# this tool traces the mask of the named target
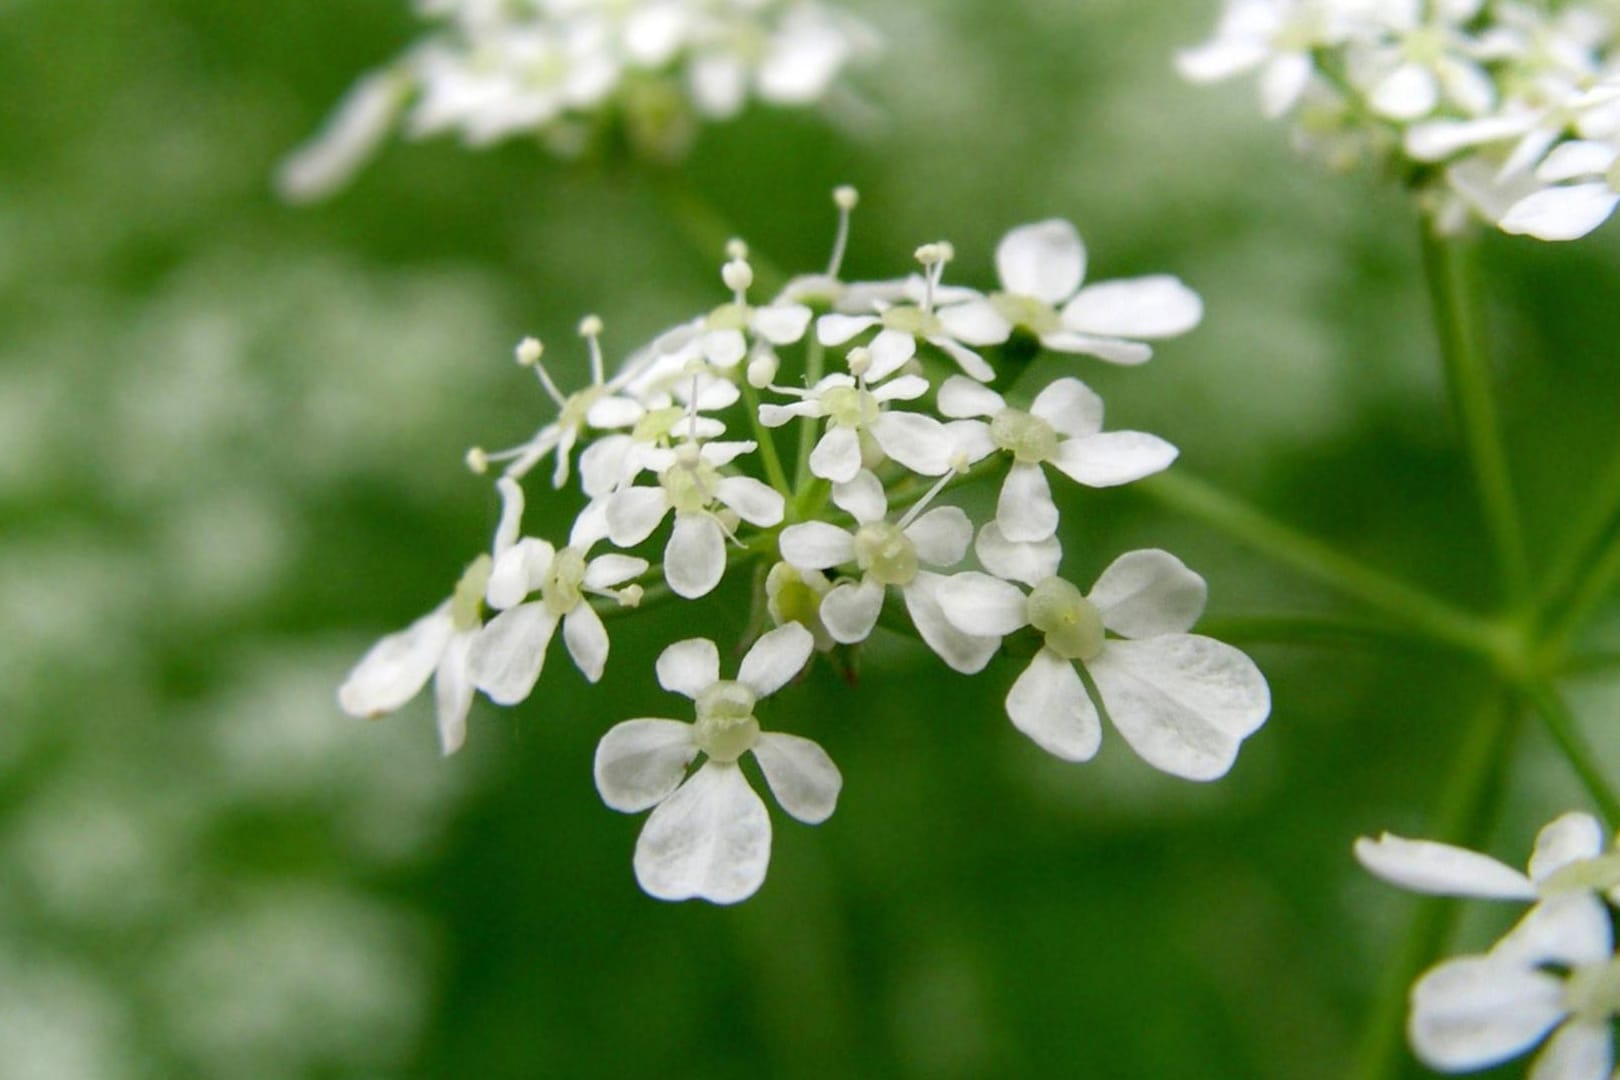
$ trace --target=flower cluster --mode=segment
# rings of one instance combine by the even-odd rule
[[[692,140],[698,120],[732,118],[752,96],[771,105],[800,107],[823,100],[846,65],[877,50],[877,35],[856,17],[813,0],[417,0],[420,13],[436,24],[429,34],[388,65],[359,79],[322,132],[283,164],[278,181],[283,193],[293,199],[318,199],[342,186],[403,116],[403,130],[414,139],[452,132],[474,147],[489,145],[517,135],[533,135],[561,156],[576,155],[612,123],[635,150],[663,159],[678,157]]]
[[[1441,229],[1455,232],[1476,216],[1509,232],[1550,240],[1577,239],[1604,222],[1620,202],[1620,59],[1615,56],[1620,6],[1606,0],[1540,4],[1519,0],[1228,0],[1214,38],[1177,56],[1182,76],[1200,84],[1258,71],[1262,109],[1268,117],[1293,116],[1298,143],[1343,168],[1366,157],[1387,161],[1410,179]]]
[[[1109,488],[1167,468],[1177,450],[1150,433],[1106,430],[1102,399],[1072,374],[1024,388],[1032,350],[1041,348],[1131,365],[1150,358],[1149,341],[1185,333],[1202,319],[1200,299],[1176,278],[1160,275],[1086,285],[1086,251],[1073,225],[1055,219],[1012,229],[995,252],[1000,287],[987,293],[943,281],[954,251],[944,242],[918,248],[919,273],[889,281],[846,283],[839,276],[855,191],[841,188],[835,252],[827,271],[794,279],[769,301],[757,301],[746,246],[734,241],[720,275],[729,295],[713,309],[656,336],[608,376],[597,317],[582,322],[590,375],[579,390],[564,391],[532,338],[516,350],[558,410],[528,441],[504,451],[468,453],[475,473],[498,467],[503,512],[490,549],[473,559],[447,602],[366,654],[338,694],[350,714],[372,716],[397,708],[433,678],[444,751],[460,747],[473,694],[512,706],[533,693],[558,626],[573,662],[591,683],[602,678],[611,649],[603,615],[665,600],[709,596],[729,576],[754,580],[756,621],[736,678],[722,678],[718,645],[702,637],[669,644],[656,663],[659,684],[694,701],[695,722],[639,717],[614,726],[599,743],[594,774],[605,803],[626,813],[652,809],[633,860],[640,885],[655,897],[737,902],[760,887],[769,857],[770,819],[738,763],[750,754],[779,803],[794,818],[816,824],[832,815],[842,779],[815,742],[762,728],[758,709],[822,654],[839,671],[881,623],[916,635],[954,671],[976,674],[1002,649],[1024,666],[1004,700],[1011,723],[1056,757],[1081,762],[1098,752],[1104,715],[1145,762],[1171,774],[1201,781],[1222,776],[1269,711],[1269,688],[1254,664],[1237,649],[1189,632],[1205,605],[1205,582],[1169,553],[1149,549],[1119,556],[1085,592],[1063,575],[1060,512],[1052,484]],[[523,534],[524,478],[549,458],[553,488],[576,479],[585,503],[562,544]],[[1000,489],[983,521],[944,501],[950,490],[977,481]],[[779,429],[798,426],[793,457],[776,445]]]
[[[1526,873],[1520,872],[1488,856],[1448,845],[1387,835],[1358,841],[1354,852],[1367,869],[1397,885],[1426,894],[1514,901],[1534,905],[1489,952],[1446,960],[1423,975],[1412,989],[1408,1034],[1415,1052],[1428,1066],[1451,1073],[1484,1069],[1525,1053],[1546,1040],[1532,1071],[1537,1080],[1609,1080],[1614,1065],[1613,1022],[1620,1014],[1620,957],[1615,954],[1613,912],[1620,903],[1620,852],[1606,847],[1602,827],[1589,814],[1567,813],[1540,830]]]

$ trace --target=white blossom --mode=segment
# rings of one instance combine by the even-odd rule
[[[1177,336],[1190,330],[1202,320],[1200,297],[1172,275],[1158,275],[1110,281],[1082,287],[1086,269],[1086,250],[1074,225],[1058,218],[1013,228],[999,243],[995,258],[1002,291],[940,310],[940,320],[956,338],[974,346],[1005,343],[1015,329],[1024,329],[1053,351],[1092,355],[1115,363],[1138,364],[1150,358],[1153,350],[1140,340]]]
[[[982,669],[998,646],[999,640],[954,627],[939,608],[938,589],[945,578],[922,567],[948,568],[961,561],[971,540],[972,526],[964,511],[954,506],[925,511],[929,498],[920,501],[896,522],[888,521],[888,501],[881,484],[870,471],[863,470],[850,482],[833,486],[833,503],[856,519],[853,533],[828,522],[814,521],[788,526],[778,538],[782,559],[803,573],[854,565],[858,576],[838,581],[821,601],[819,614],[831,638],[847,645],[865,640],[876,625],[888,587],[898,588],[920,637],[953,669],[970,675]]]
[[[763,634],[744,656],[736,680],[721,680],[717,646],[705,638],[684,640],[667,647],[656,662],[659,685],[695,701],[696,723],[657,718],[627,720],[613,727],[598,744],[594,766],[596,788],[609,807],[627,814],[653,809],[638,838],[633,865],[638,882],[648,894],[664,900],[705,899],[718,904],[736,903],[752,895],[763,882],[770,857],[771,827],[766,808],[741,771],[738,759],[751,752],[778,802],[788,814],[808,824],[820,824],[832,815],[843,781],[835,765],[818,744],[798,736],[761,731],[755,712],[759,701],[780,689],[800,672],[814,650],[813,634],[795,622]],[[686,770],[700,753],[707,759],[689,776]]]
[[[1057,575],[1057,545],[1021,551],[996,532],[978,544],[982,563],[1032,587],[1028,595],[1004,579],[975,571],[954,575],[941,584],[937,597],[946,617],[959,629],[1002,636],[1029,626],[1042,635],[1043,644],[1005,698],[1009,720],[1042,748],[1064,760],[1089,761],[1101,744],[1101,720],[1075,665],[1085,668],[1110,719],[1140,757],[1162,771],[1192,780],[1212,780],[1229,772],[1242,741],[1262,726],[1271,709],[1268,685],[1251,660],[1239,650],[1207,637],[1187,633],[1203,610],[1206,583],[1172,555],[1158,550],[1133,551],[1113,561],[1087,595]]]
[[[1177,53],[1176,68],[1186,80],[1197,83],[1217,82],[1258,69],[1262,111],[1267,118],[1277,118],[1296,106],[1316,72],[1313,51],[1340,43],[1351,33],[1355,25],[1342,0],[1228,0],[1213,38],[1201,45]]]
[[[1077,378],[1060,378],[1041,390],[1027,412],[1010,407],[999,394],[969,379],[954,376],[941,387],[938,399],[942,414],[956,418],[986,417],[989,421],[971,420],[957,429],[958,438],[971,447],[969,461],[1000,451],[1014,458],[998,497],[996,522],[1004,536],[1015,542],[1035,542],[1054,535],[1060,519],[1042,466],[1049,464],[1077,482],[1092,487],[1117,486],[1160,472],[1174,461],[1178,450],[1157,436],[1134,431],[1102,432],[1103,402]]]
[[[1542,240],[1561,241],[1576,239],[1589,233],[1608,219],[1620,201],[1620,146],[1611,143],[1579,140],[1562,143],[1551,152],[1536,171],[1536,179],[1549,185],[1512,205],[1501,220],[1501,228],[1509,233],[1530,235]]]

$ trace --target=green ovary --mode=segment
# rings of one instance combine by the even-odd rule
[[[992,419],[990,432],[992,440],[1000,449],[1011,452],[1018,462],[1036,464],[1051,460],[1056,456],[1059,440],[1057,433],[1046,421],[1023,411],[1014,409],[1004,409]]]
[[[918,559],[914,543],[896,526],[885,521],[863,526],[856,535],[854,544],[858,566],[873,580],[882,585],[906,586],[915,578],[918,571]]]
[[[938,336],[944,333],[943,325],[936,316],[919,308],[908,306],[890,308],[883,312],[881,320],[885,328],[924,337]]]
[[[822,395],[821,401],[832,424],[837,427],[858,429],[873,423],[880,414],[879,404],[869,392],[853,387],[835,387]]]
[[[677,464],[660,475],[660,481],[675,511],[681,513],[696,513],[705,510],[713,499],[720,478],[716,469],[706,461],[699,460],[690,464]]]
[[[706,328],[712,331],[725,330],[745,330],[749,323],[749,310],[742,305],[731,303],[716,308],[707,316]]]
[[[1083,661],[1093,659],[1102,651],[1105,639],[1103,621],[1095,606],[1071,583],[1056,577],[1040,582],[1029,596],[1027,609],[1031,626],[1044,634],[1046,647],[1066,659]]]
[[[1005,319],[1015,327],[1023,327],[1038,336],[1059,331],[1063,328],[1058,314],[1050,304],[1036,298],[1007,293],[995,293],[990,298],[992,307]]]
[[[713,760],[727,763],[734,762],[754,746],[760,733],[759,725],[753,714],[757,698],[747,686],[735,681],[723,680],[710,686],[699,695],[696,701],[697,718],[695,736],[698,747]]]
[[[583,599],[582,586],[586,568],[585,556],[569,546],[556,553],[541,585],[542,597],[547,608],[555,615],[562,616],[574,610]]]
[[[1570,972],[1564,991],[1564,1002],[1577,1020],[1600,1025],[1620,1012],[1620,959],[1612,959],[1605,964],[1576,968]]]
[[[678,406],[670,406],[665,408],[650,410],[644,414],[634,427],[631,434],[635,441],[645,443],[655,443],[668,437],[674,425],[686,415],[685,410]]]
[[[469,564],[455,588],[451,603],[452,626],[458,631],[475,630],[480,626],[483,600],[493,566],[493,560],[488,554],[482,554]]]

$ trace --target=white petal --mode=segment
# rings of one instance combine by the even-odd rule
[[[1597,857],[1601,854],[1604,846],[1603,828],[1591,814],[1569,811],[1539,830],[1529,865],[1529,873],[1532,880],[1540,883],[1562,868],[1576,862]]]
[[[1602,176],[1615,164],[1620,155],[1620,147],[1601,142],[1577,140],[1563,143],[1551,151],[1535,173],[1537,179],[1552,183]]]
[[[1239,742],[1265,722],[1270,706],[1269,687],[1249,657],[1224,643],[1196,635],[1171,634],[1143,641],[1109,640],[1102,654],[1088,664],[1110,718],[1140,757],[1158,769],[1189,779],[1208,780],[1226,774],[1235,758]]]
[[[623,483],[633,478],[628,469],[635,442],[628,436],[610,436],[591,443],[581,454],[579,464],[582,489],[587,496],[594,499],[606,495]]]
[[[880,481],[869,471],[861,471],[852,481],[833,486],[832,499],[835,505],[849,513],[862,525],[883,520],[887,513],[887,499]]]
[[[994,370],[979,354],[947,337],[941,336],[928,337],[928,342],[946,354],[969,376],[982,382],[992,382],[996,374]]]
[[[663,650],[656,663],[657,680],[664,689],[694,699],[719,680],[719,658],[715,642],[705,638],[693,638],[674,643]]]
[[[996,452],[998,448],[991,436],[989,423],[981,420],[954,420],[944,424],[944,434],[950,445],[952,459],[965,459],[969,465],[975,464]]]
[[[1302,97],[1314,72],[1314,66],[1309,54],[1302,52],[1285,52],[1277,55],[1261,72],[1260,91],[1263,115],[1270,119],[1278,118],[1291,109]]]
[[[1404,145],[1408,155],[1420,161],[1431,162],[1443,160],[1464,149],[1525,134],[1526,120],[1521,116],[1500,116],[1467,121],[1447,120],[1435,120],[1411,126],[1405,134]]]
[[[613,587],[640,576],[649,568],[646,559],[610,554],[591,559],[582,582],[587,589],[599,590]]]
[[[350,89],[320,133],[277,167],[276,186],[285,199],[301,202],[323,198],[343,186],[374,151],[387,134],[409,92],[411,83],[396,73],[386,71],[365,76]]]
[[[722,579],[726,565],[725,536],[717,520],[707,513],[676,513],[674,527],[664,553],[664,573],[671,590],[683,598],[694,599],[708,594]]]
[[[1514,204],[1502,218],[1499,226],[1508,233],[1530,235],[1546,241],[1564,241],[1576,239],[1586,235],[1605,222],[1620,202],[1620,197],[1604,181],[1566,186],[1556,186],[1537,192]]]
[[[716,467],[721,467],[730,464],[738,458],[757,449],[757,443],[750,440],[712,441],[704,443],[700,452],[704,461]],[[675,426],[675,434],[683,437],[682,422]]]
[[[1385,832],[1376,839],[1361,837],[1354,842],[1354,854],[1363,867],[1377,876],[1402,888],[1425,894],[1494,899],[1535,899],[1536,891],[1528,878],[1518,871],[1486,855],[1439,842],[1407,839]]]
[[[839,314],[828,314],[820,317],[816,324],[817,338],[823,346],[837,346],[845,343],[857,335],[879,324],[880,320],[873,316],[854,316]]]
[[[1101,398],[1081,381],[1074,378],[1061,378],[1050,383],[1036,396],[1029,410],[1031,414],[1047,422],[1061,435],[1069,437],[1089,436],[1100,431],[1103,423],[1104,406]]]
[[[338,691],[338,700],[344,711],[355,717],[376,717],[395,710],[415,696],[432,676],[452,637],[454,629],[447,604],[418,619],[403,630],[384,637],[374,644],[351,671]]]
[[[478,635],[475,631],[461,631],[452,635],[434,675],[434,685],[437,727],[443,754],[450,755],[459,750],[465,741],[467,718],[475,691],[468,669],[468,657],[471,646]]]
[[[1555,1033],[1537,1059],[1526,1080],[1610,1080],[1614,1061],[1613,1036],[1608,1023],[1596,1024],[1573,1019]]]
[[[576,665],[589,682],[594,683],[600,681],[609,653],[609,639],[601,618],[588,602],[581,602],[563,618],[562,626],[565,644]]]
[[[1272,50],[1261,41],[1253,38],[1222,35],[1196,47],[1178,51],[1175,57],[1175,65],[1179,74],[1190,82],[1205,83],[1220,81],[1255,68],[1271,56]]]
[[[609,396],[600,398],[593,402],[587,413],[587,423],[593,428],[607,430],[629,427],[635,424],[645,413],[644,407],[632,399],[618,396]]]
[[[608,537],[609,530],[607,520],[605,499],[593,499],[579,513],[570,529],[568,545],[580,553],[587,553],[595,544]],[[539,588],[540,578],[531,577],[532,588]]]
[[[611,542],[618,547],[632,547],[646,540],[657,527],[671,508],[667,495],[661,487],[631,487],[619,491],[606,498],[606,518]]]
[[[1116,280],[1088,286],[1063,308],[1062,321],[1067,329],[1078,334],[1106,337],[1154,339],[1175,336],[1189,331],[1201,321],[1203,310],[1201,297],[1172,275],[1152,275],[1137,278]]]
[[[755,309],[752,321],[753,330],[774,345],[785,345],[797,342],[804,336],[812,315],[810,308],[798,304],[778,304]]]
[[[881,403],[915,400],[926,395],[931,387],[925,378],[915,375],[902,375],[870,389],[873,399]]]
[[[941,387],[938,396],[938,406],[942,415],[953,418],[992,417],[1007,407],[1003,397],[980,383],[964,376],[950,376]]]
[[[773,694],[802,671],[814,649],[814,636],[798,622],[791,622],[763,634],[754,644],[741,661],[738,680],[760,698]]]
[[[1005,636],[1028,624],[1027,601],[1023,592],[1007,582],[983,573],[970,571],[950,576],[939,588],[938,598],[945,616],[959,630],[971,634]]]
[[[997,524],[993,521],[981,528],[975,543],[975,554],[986,570],[1000,578],[1021,582],[1032,587],[1057,574],[1061,559],[1061,545],[1055,536],[1039,542],[1016,542],[1008,540]]]
[[[557,626],[558,618],[542,602],[520,604],[501,613],[484,626],[472,646],[468,661],[470,674],[476,686],[498,704],[513,705],[525,700],[532,691],[543,668],[547,648]]]
[[[525,499],[522,487],[516,480],[508,476],[502,476],[496,484],[502,503],[501,515],[493,538],[493,553],[497,558],[512,547],[518,541],[525,504]]]
[[[1561,982],[1553,976],[1476,955],[1444,962],[1424,975],[1413,987],[1408,1033],[1414,1052],[1429,1067],[1449,1071],[1477,1070],[1505,1061],[1530,1049],[1564,1016]]]
[[[665,799],[679,786],[687,768],[697,753],[691,725],[667,719],[637,719],[621,722],[610,729],[599,742],[594,757],[595,785],[604,802],[612,809],[628,813],[636,813],[652,807]]]
[[[822,570],[852,562],[855,556],[852,534],[826,522],[812,521],[786,527],[779,536],[779,548],[783,559],[800,570]]]
[[[500,554],[494,561],[485,591],[485,598],[491,609],[504,610],[522,602],[528,594],[539,586],[554,557],[554,548],[547,542],[533,538],[524,538]]]
[[[1374,110],[1392,119],[1410,121],[1426,116],[1435,109],[1439,98],[1439,84],[1433,72],[1419,64],[1407,63],[1398,68],[1373,88],[1369,101]]]
[[[866,378],[875,382],[887,378],[915,356],[916,340],[912,334],[896,330],[885,328],[874,338],[869,347],[871,362]]]
[[[868,579],[858,584],[844,583],[837,585],[823,598],[820,610],[821,619],[832,639],[845,644],[853,644],[866,640],[875,625],[881,610],[884,597],[884,587]]]
[[[1055,305],[1074,295],[1084,276],[1086,253],[1078,233],[1071,223],[1057,218],[1014,228],[1006,234],[998,245],[995,258],[999,277],[1004,290],[1015,295],[1036,298]]]
[[[798,418],[812,418],[824,416],[825,410],[818,401],[804,400],[787,405],[761,404],[759,412],[761,423],[768,428],[778,428]]]
[[[1189,631],[1202,613],[1207,597],[1207,585],[1203,579],[1170,553],[1155,548],[1125,553],[1104,569],[1087,598],[1098,610],[1106,628],[1127,638],[1144,638]]]
[[[841,773],[823,748],[811,740],[787,734],[767,732],[760,735],[752,751],[774,796],[786,812],[806,824],[818,824],[828,819],[834,811],[842,783]]]
[[[948,666],[964,674],[973,674],[983,669],[1000,646],[1000,637],[967,634],[957,629],[945,616],[938,599],[939,588],[945,579],[939,575],[920,571],[910,584],[901,590],[914,625],[924,641]]]
[[[951,469],[951,458],[955,448],[942,423],[928,416],[912,412],[891,411],[882,413],[869,427],[872,436],[887,456],[911,471],[927,476],[940,476]]]
[[[1531,908],[1515,927],[1492,948],[1491,956],[1530,968],[1552,964],[1566,967],[1590,966],[1609,962],[1613,950],[1613,934],[1610,916],[1605,901],[1589,891],[1558,894]]]
[[[1446,97],[1461,108],[1463,112],[1471,116],[1478,116],[1486,113],[1491,109],[1495,99],[1495,82],[1477,64],[1444,57],[1436,66],[1436,75]]]
[[[1115,338],[1065,331],[1042,334],[1040,341],[1048,349],[1066,353],[1092,355],[1109,362],[1124,365],[1138,365],[1150,360],[1153,354],[1150,347],[1142,343]]]
[[[853,479],[860,469],[862,461],[859,436],[856,430],[851,428],[830,427],[816,444],[810,456],[810,469],[814,475],[836,483],[844,483]]]
[[[785,514],[785,500],[781,494],[762,482],[750,477],[727,477],[720,480],[716,489],[716,497],[719,502],[735,511],[742,519],[754,525],[767,528],[780,524]]]
[[[981,299],[967,303],[944,308],[936,313],[949,336],[970,345],[977,346],[999,345],[1009,339],[1013,327],[995,308],[988,300]]]
[[[972,525],[965,512],[957,507],[939,507],[923,514],[904,530],[904,534],[915,544],[919,561],[937,567],[953,566],[963,559],[973,538]]]
[[[1053,536],[1059,523],[1059,514],[1041,466],[1022,462],[1013,465],[1003,483],[997,503],[996,523],[1004,537],[1016,542],[1036,542]]]
[[[1117,486],[1161,472],[1173,462],[1180,452],[1175,447],[1156,435],[1131,431],[1101,433],[1067,440],[1059,445],[1058,453],[1052,464],[1078,483],[1097,488]]]
[[[1043,749],[1061,759],[1076,762],[1089,760],[1096,755],[1101,739],[1101,726],[1099,718],[1072,663],[1047,649],[1039,650],[1011,688],[1006,699],[1007,714],[1014,725]]]
[[[739,329],[725,329],[706,332],[701,339],[701,348],[706,359],[717,367],[727,369],[735,367],[746,355],[747,347],[745,336]]]
[[[718,904],[736,903],[752,895],[764,881],[770,853],[771,831],[768,813],[736,765],[709,761],[653,810],[638,839],[633,864],[638,883],[650,895],[664,900],[705,899]]]

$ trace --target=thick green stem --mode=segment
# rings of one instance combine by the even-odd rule
[[[1566,651],[1572,640],[1604,601],[1609,598],[1620,578],[1620,536],[1612,536],[1606,548],[1597,553],[1586,575],[1579,583],[1563,607],[1551,618],[1544,640],[1545,654],[1556,658]]]
[[[1479,288],[1472,253],[1465,240],[1439,236],[1426,219],[1421,223],[1423,262],[1448,385],[1499,568],[1504,596],[1511,604],[1523,604],[1529,590],[1523,537],[1499,420],[1491,392],[1490,369],[1478,306]]]
[[[1620,453],[1616,453],[1601,479],[1591,488],[1595,496],[1555,556],[1542,593],[1541,612],[1545,621],[1552,622],[1556,614],[1569,606],[1570,598],[1581,591],[1582,584],[1602,557],[1604,547],[1620,544],[1620,488]]]
[[[1403,1045],[1407,999],[1412,982],[1436,956],[1456,917],[1456,900],[1426,896],[1418,901],[1395,959],[1385,968],[1372,1010],[1348,1075],[1351,1080],[1385,1080],[1398,1074],[1405,1059]],[[1425,833],[1433,838],[1474,847],[1485,833],[1496,790],[1501,788],[1519,713],[1505,693],[1486,702],[1465,735],[1433,816],[1434,826]]]
[[[1501,645],[1491,624],[1355,560],[1324,543],[1277,522],[1262,513],[1178,469],[1138,483],[1132,487],[1165,505],[1195,518],[1397,621],[1441,642],[1498,661]]]
[[[1534,683],[1524,687],[1522,691],[1528,704],[1538,715],[1606,820],[1611,831],[1620,826],[1620,798],[1606,778],[1592,750],[1580,732],[1574,716],[1567,703],[1551,684]]]

